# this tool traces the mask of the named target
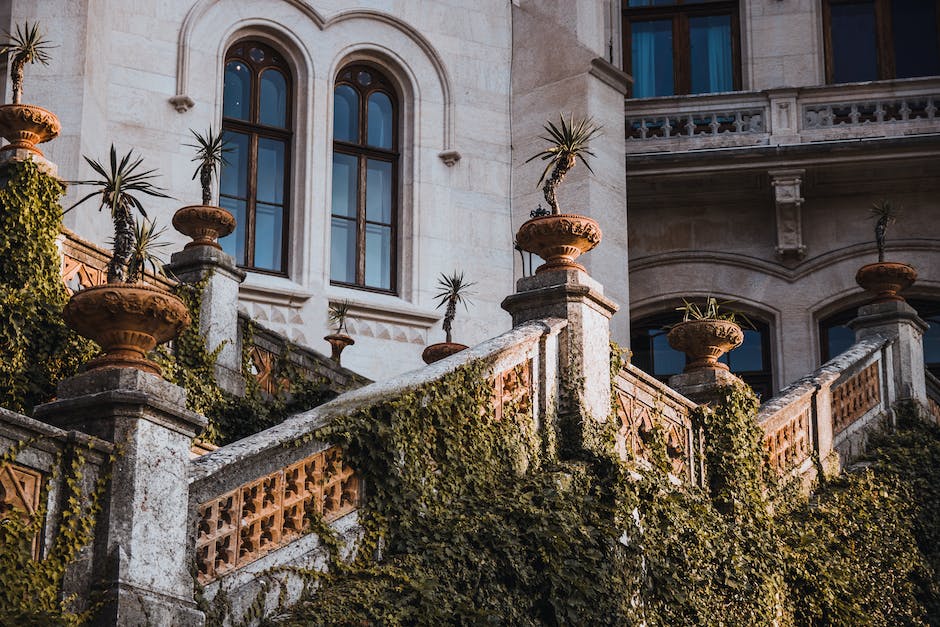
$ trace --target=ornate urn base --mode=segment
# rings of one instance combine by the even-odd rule
[[[534,253],[546,261],[536,269],[536,273],[562,269],[576,269],[584,271],[584,267],[573,260],[594,248],[602,240],[602,232],[596,221],[588,217],[571,214],[561,214],[532,218],[521,226],[516,237],[518,245],[525,251]]]
[[[669,331],[667,338],[670,346],[686,354],[690,361],[683,371],[688,372],[704,369],[717,369],[728,370],[727,365],[716,361],[725,353],[741,345],[744,336],[740,326],[733,322],[725,320],[704,319],[685,321],[676,325]]]
[[[172,224],[176,230],[192,238],[193,240],[185,245],[186,250],[196,246],[209,246],[222,250],[216,239],[232,234],[236,225],[236,220],[230,212],[220,207],[208,205],[191,205],[177,210],[172,219]]]
[[[426,347],[422,354],[423,361],[427,364],[431,364],[464,350],[469,347],[459,343],[447,342],[443,342],[430,345]]]
[[[87,363],[87,369],[123,367],[136,368],[145,372],[161,375],[160,367],[146,356],[158,345],[174,338],[191,322],[188,310],[180,299],[162,289],[140,283],[134,284],[113,283],[90,287],[75,293],[66,305],[63,314],[66,324],[81,335],[98,343],[106,354]]]
[[[331,334],[324,337],[325,340],[330,343],[332,350],[331,359],[338,364],[340,363],[341,355],[342,351],[348,346],[352,345],[355,343],[354,339],[347,335],[343,334]]]
[[[879,262],[866,265],[860,268],[856,275],[856,282],[865,290],[875,295],[874,303],[878,303],[905,300],[899,293],[914,283],[917,277],[917,272],[913,267],[907,264],[896,262]]]
[[[51,112],[35,105],[9,104],[0,106],[0,136],[11,142],[0,150],[7,151],[24,149],[43,157],[43,153],[34,145],[45,142],[57,137],[62,127],[57,117]]]

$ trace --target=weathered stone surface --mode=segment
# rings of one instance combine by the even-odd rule
[[[879,336],[896,337],[897,341],[894,348],[891,372],[894,384],[898,391],[898,399],[909,399],[920,403],[923,407],[927,406],[923,344],[923,335],[927,328],[926,324],[909,304],[900,300],[866,305],[859,308],[858,317],[849,322],[849,327],[856,331],[856,338],[860,340]]]

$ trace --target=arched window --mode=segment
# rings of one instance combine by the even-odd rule
[[[331,226],[331,266],[330,277],[332,283],[392,292],[396,290],[396,247],[398,212],[399,137],[398,122],[398,103],[391,82],[372,66],[356,64],[344,68],[338,73],[334,95],[333,156]]]
[[[282,54],[263,42],[247,40],[236,43],[226,52],[223,98],[223,132],[228,150],[220,177],[220,205],[232,212],[238,222],[235,232],[219,241],[224,250],[235,257],[238,265],[255,270],[284,274],[287,266],[286,245],[289,223],[289,192],[288,181],[292,148],[292,85],[291,74]]]
[[[681,320],[676,313],[670,312],[647,317],[631,322],[631,348],[633,352],[631,363],[660,380],[667,383],[670,376],[682,372],[687,362],[684,354],[671,348],[667,340],[667,327]],[[740,347],[724,355],[719,361],[729,366],[730,371],[745,381],[764,401],[773,395],[773,377],[770,355],[770,325],[749,315],[754,329],[744,329],[744,342]]]

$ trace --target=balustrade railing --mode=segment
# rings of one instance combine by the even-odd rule
[[[926,371],[926,386],[928,405],[928,412],[936,424],[940,425],[940,381],[928,371]]]

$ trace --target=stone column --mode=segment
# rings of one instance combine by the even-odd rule
[[[897,339],[892,349],[892,359],[889,367],[892,371],[897,398],[887,401],[910,400],[919,402],[923,407],[927,407],[927,401],[923,346],[923,335],[928,326],[910,305],[902,301],[890,301],[881,303],[874,303],[860,307],[856,318],[849,322],[848,326],[856,332],[856,342],[877,335]]]
[[[717,392],[719,388],[730,385],[746,385],[743,381],[728,370],[716,368],[702,368],[691,372],[674,375],[670,377],[668,383],[669,387],[675,390],[687,398],[698,404],[710,403],[718,398]]]
[[[240,395],[244,393],[244,382],[241,371],[241,339],[238,329],[238,286],[245,278],[245,272],[238,268],[233,257],[211,246],[194,246],[173,254],[170,263],[165,266],[166,271],[183,282],[193,284],[206,279],[207,283],[203,293],[200,313],[199,328],[206,338],[207,349],[211,351],[222,344],[216,365],[216,378],[222,388],[232,393]]]
[[[35,417],[65,429],[76,430],[116,443],[117,451],[108,492],[104,498],[95,531],[93,554],[94,585],[104,588],[104,605],[92,619],[95,625],[204,625],[204,615],[196,609],[187,551],[191,530],[187,528],[189,455],[192,438],[206,426],[205,418],[187,410],[184,390],[156,376],[133,369],[93,370],[61,382],[58,389],[58,400],[35,408]]]
[[[569,322],[559,336],[559,380],[558,425],[562,433],[560,439],[563,450],[570,453],[582,448],[595,450],[603,443],[593,437],[597,430],[592,428],[607,422],[610,412],[611,383],[610,372],[610,319],[619,308],[617,304],[604,296],[602,286],[585,272],[578,270],[557,270],[519,279],[516,293],[505,298],[501,306],[512,315],[514,327],[528,321],[552,317],[565,319]]]

